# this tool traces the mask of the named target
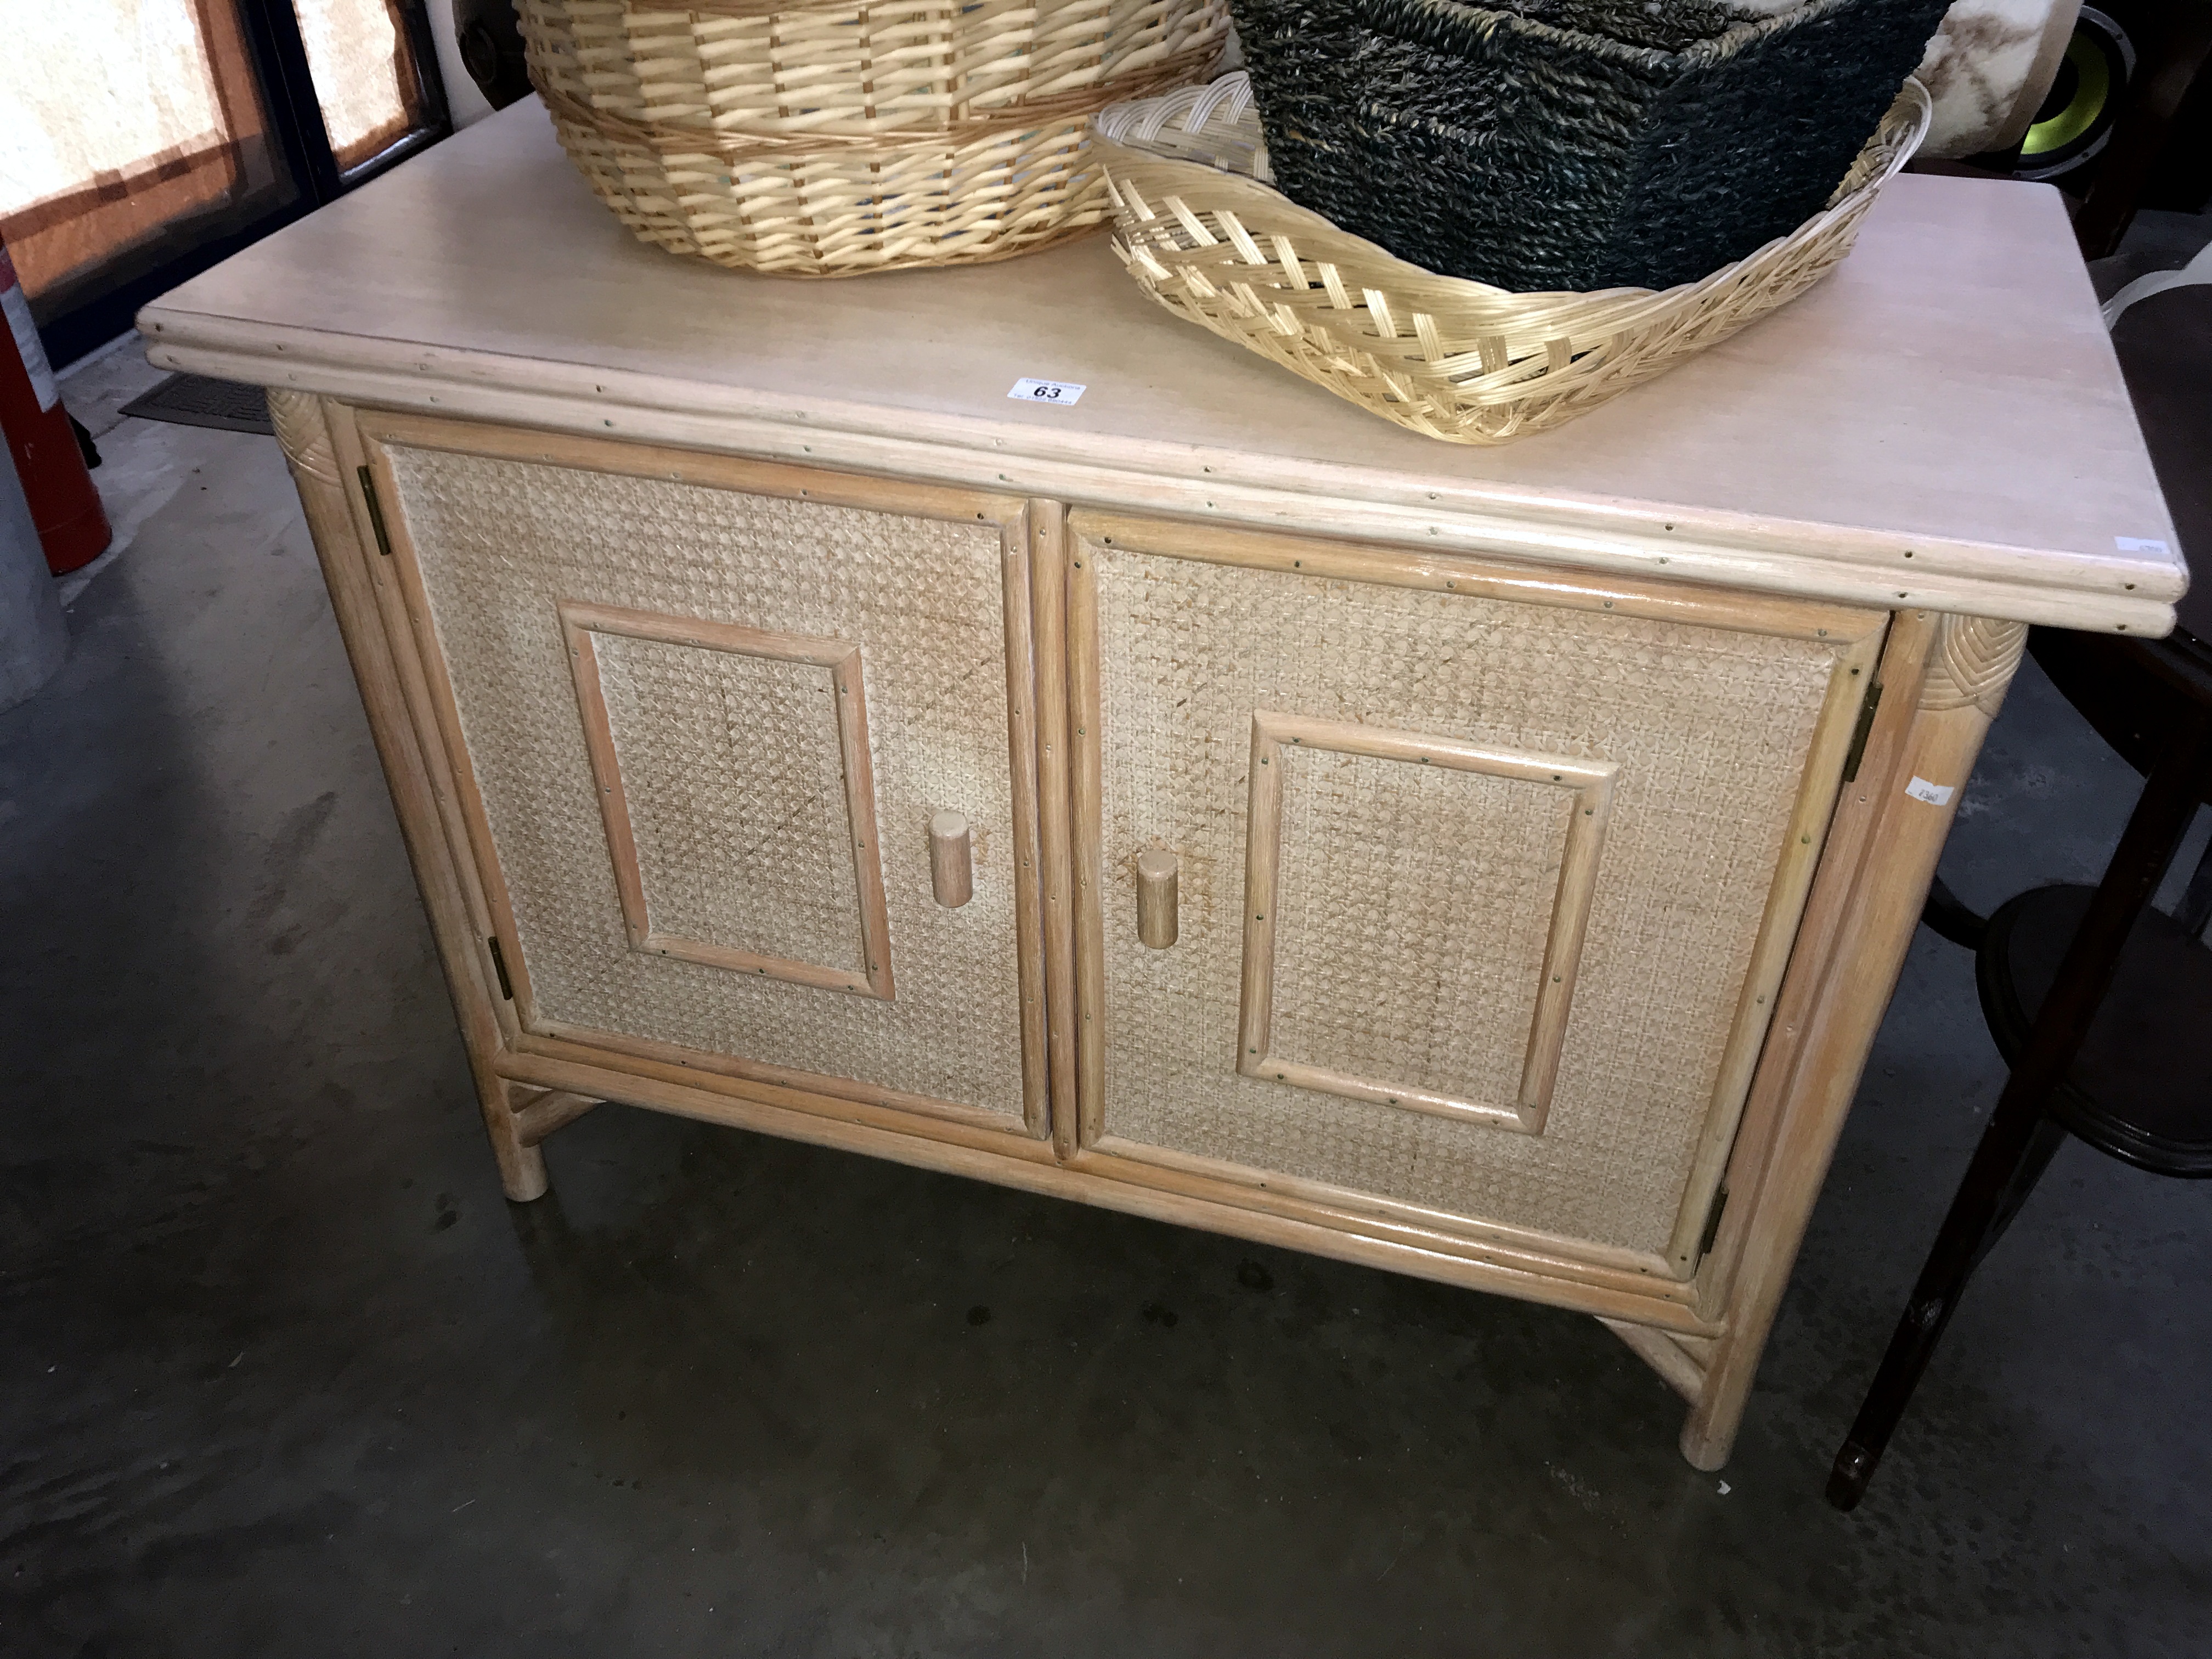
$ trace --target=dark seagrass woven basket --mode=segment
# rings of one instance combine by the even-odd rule
[[[1704,0],[1536,0],[1482,8],[1447,0],[1231,0],[1278,187],[1304,207],[1426,269],[1519,292],[1667,287],[1698,279],[1790,232],[1821,208],[1920,60],[1949,0],[1816,0],[1767,15]]]

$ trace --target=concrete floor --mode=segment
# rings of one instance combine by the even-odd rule
[[[75,653],[58,683],[0,722],[0,1073],[10,1079],[0,1154],[0,1651],[11,1656],[741,1654],[805,1656],[1741,1656],[2192,1655],[2212,1650],[2211,1195],[2069,1147],[1968,1297],[1864,1508],[1844,1517],[1820,1501],[1825,1471],[2002,1079],[1962,951],[1921,935],[1817,1214],[1733,1465],[1716,1479],[1678,1459],[1676,1400],[1592,1321],[805,1147],[611,1107],[551,1143],[555,1195],[526,1208],[501,1199],[423,920],[301,522],[273,441],[116,418],[145,369],[127,352],[71,384],[104,437],[130,544],[75,598]],[[1970,902],[2100,869],[2136,782],[2029,667],[1970,787],[1945,871]]]

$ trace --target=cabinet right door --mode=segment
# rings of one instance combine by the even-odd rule
[[[1217,1191],[1511,1240],[1544,1254],[1680,1280],[1692,1272],[1877,662],[1887,614],[1800,601],[1635,583],[1080,513],[1071,518],[1066,568],[1077,912],[1079,1139],[1091,1168],[1139,1182],[1205,1182]]]

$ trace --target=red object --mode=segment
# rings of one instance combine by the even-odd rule
[[[76,441],[10,257],[0,242],[0,308],[9,326],[0,332],[0,421],[52,574],[58,574],[76,569],[100,556],[112,539],[111,527]]]

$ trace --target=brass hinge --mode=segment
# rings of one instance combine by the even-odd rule
[[[1846,784],[1856,782],[1884,688],[1879,682],[1870,682],[1860,710],[1843,769],[1842,781]]]
[[[392,550],[379,498],[375,490],[371,467],[364,464],[357,468],[357,475],[375,539],[381,556],[390,556]]]
[[[1729,1196],[1728,1188],[1723,1185],[1717,1189],[1697,1252],[1697,1258],[1699,1261],[1711,1251],[1716,1240]]]
[[[514,999],[514,990],[499,939],[495,935],[487,939],[489,951],[503,999],[511,1002]]]

